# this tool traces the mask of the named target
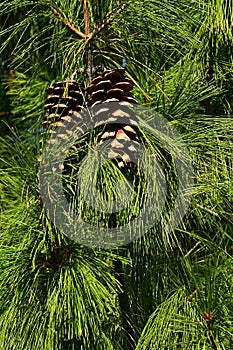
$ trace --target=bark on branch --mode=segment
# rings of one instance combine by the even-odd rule
[[[81,32],[76,26],[69,22],[68,18],[64,18],[62,14],[52,6],[49,6],[54,15],[69,29],[77,36],[82,39],[91,39],[98,34],[109,24],[114,20],[115,15],[119,13],[126,8],[129,4],[129,2],[122,4],[119,0],[114,7],[113,10],[108,12],[105,17],[100,24],[96,27],[95,27],[93,31],[90,31],[89,22],[89,20],[85,21],[85,33]],[[87,2],[84,1],[84,12],[88,14]]]
[[[94,29],[91,34],[91,37],[93,37],[99,33],[109,24],[114,20],[114,15],[119,13],[125,9],[129,4],[129,2],[123,4],[120,6],[120,5],[120,1],[119,0],[115,6],[114,6],[113,10],[108,12],[105,17],[99,25],[95,28]],[[118,9],[117,8],[119,5],[120,7]]]
[[[62,22],[63,22],[65,26],[71,30],[74,34],[83,39],[88,39],[90,35],[89,33],[88,35],[78,30],[74,25],[70,23],[68,19],[64,18],[61,13],[56,10],[56,9],[51,6],[50,7],[51,10],[57,18]]]

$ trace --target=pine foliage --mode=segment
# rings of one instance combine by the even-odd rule
[[[90,28],[85,20],[85,1],[71,0],[21,0],[5,0],[0,4],[1,42],[0,57],[11,76],[5,73],[2,82],[2,96],[10,105],[2,104],[0,175],[0,348],[5,350],[68,349],[113,350],[130,349],[218,349],[231,350],[233,341],[232,297],[232,229],[233,225],[232,186],[232,106],[232,5],[229,0],[171,1],[149,0],[140,1],[92,0],[88,2]],[[67,198],[74,198],[77,167],[86,174],[86,182],[93,181],[86,169],[93,166],[81,162],[88,149],[109,139],[115,141],[121,135],[147,147],[157,156],[165,172],[170,195],[164,207],[163,220],[136,241],[117,249],[101,249],[83,245],[70,239],[56,228],[47,216],[40,199],[39,174],[43,144],[47,132],[80,112],[83,107],[103,107],[106,100],[115,98],[116,91],[120,102],[136,103],[148,107],[153,111],[152,119],[159,113],[180,133],[190,155],[194,172],[194,184],[188,190],[192,197],[189,209],[183,220],[175,230],[165,234],[162,229],[172,207],[176,190],[175,173],[172,154],[148,129],[140,129],[133,114],[115,130],[111,124],[105,126],[101,117],[93,132],[84,135],[67,160],[64,178]],[[111,162],[101,169],[99,176],[100,188],[104,180],[104,196],[113,201],[119,190],[126,194],[129,179],[138,185],[133,205],[117,214],[115,219],[119,225],[128,221],[137,214],[144,187],[142,174],[133,175],[126,161],[122,167]],[[78,199],[75,206],[90,223],[107,227],[111,218],[108,213],[101,216],[98,211],[88,209],[85,202]],[[90,72],[88,50],[93,52],[93,67],[100,67],[101,73]],[[151,116],[142,121],[150,125]],[[116,186],[120,178],[122,186],[121,190]],[[122,69],[122,59],[126,67]]]

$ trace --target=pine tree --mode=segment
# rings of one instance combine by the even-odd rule
[[[232,303],[232,116],[232,54],[229,48],[232,43],[232,11],[229,1],[178,1],[71,1],[16,1],[2,1],[0,6],[2,47],[1,55],[15,74],[8,94],[14,126],[2,139],[1,146],[0,200],[1,206],[1,285],[0,348],[6,349],[150,349],[231,349],[233,336]],[[64,164],[63,179],[67,198],[75,201],[74,206],[78,214],[93,225],[101,225],[105,228],[119,226],[138,215],[139,203],[145,194],[143,174],[132,163],[133,155],[126,146],[128,141],[136,147],[143,145],[153,152],[164,172],[169,194],[163,209],[162,220],[136,241],[118,248],[100,249],[81,244],[60,231],[47,215],[40,198],[38,175],[46,142],[51,135],[58,140],[57,127],[65,136],[69,121],[79,122],[84,108],[93,111],[94,128],[74,144]],[[192,202],[186,215],[178,227],[171,232],[164,231],[163,226],[174,203],[177,188],[174,155],[177,149],[174,143],[174,151],[141,126],[135,103],[149,107],[154,112],[143,122],[150,124],[150,117],[159,118],[156,112],[162,114],[179,131],[188,149],[193,164],[195,180],[192,188],[186,190],[192,193]],[[121,189],[123,197],[127,187],[117,188],[117,181],[132,181],[137,187],[134,204],[119,213],[103,213],[88,206],[84,200],[76,196],[77,172],[81,167],[88,183],[93,173],[82,167],[82,161],[93,146],[103,146],[109,142],[112,147],[119,146],[119,153],[109,152],[110,162],[101,168],[98,187],[102,188],[104,198],[114,201]],[[111,104],[118,108],[106,111]]]

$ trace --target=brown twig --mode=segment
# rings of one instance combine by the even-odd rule
[[[63,22],[65,26],[71,30],[74,34],[80,38],[85,39],[91,39],[96,35],[100,33],[106,26],[114,20],[114,15],[119,13],[126,8],[129,4],[129,2],[125,3],[121,5],[120,1],[117,2],[113,9],[113,10],[108,12],[105,17],[99,25],[91,32],[90,27],[90,23],[88,7],[88,0],[84,0],[83,2],[84,8],[84,12],[85,22],[84,20],[85,28],[85,33],[82,32],[72,24],[70,23],[68,19],[64,18],[62,14],[52,6],[49,6],[54,15],[62,22]],[[119,7],[118,9],[116,8]]]
[[[90,21],[89,6],[89,0],[82,0],[84,16],[84,21],[85,33],[81,32],[74,24],[70,23],[68,19],[64,17],[62,13],[61,13],[56,9],[52,6],[49,6],[54,15],[69,29],[77,36],[82,39],[88,40],[86,52],[87,59],[87,63],[88,79],[90,84],[92,80],[93,68],[94,66],[93,61],[92,44],[91,39],[98,34],[110,23],[114,20],[116,14],[120,13],[123,9],[129,5],[130,1],[129,1],[121,5],[121,1],[117,1],[117,2],[111,11],[107,13],[105,17],[100,24],[91,31]]]
[[[212,348],[215,350],[217,350],[217,346],[215,341],[214,334],[212,330],[213,324],[215,320],[215,318],[213,312],[214,311],[205,311],[203,317],[207,325],[208,330],[208,334],[211,344]]]
[[[187,301],[189,302],[196,296],[197,292],[197,290],[195,290],[187,297]]]
[[[94,29],[91,34],[91,37],[93,37],[99,33],[109,24],[114,20],[114,15],[121,12],[123,10],[129,5],[129,2],[125,3],[120,6],[120,1],[119,0],[115,6],[114,6],[113,10],[108,12],[105,17],[100,24],[96,27]],[[120,7],[116,10],[116,9],[119,5]]]
[[[91,30],[90,29],[90,20],[88,4],[89,0],[83,0],[83,4],[84,18],[85,33],[86,37],[89,37],[90,35]]]
[[[88,39],[89,37],[89,40],[86,53],[87,61],[87,67],[89,84],[90,84],[92,80],[93,66],[94,66],[93,61],[92,45],[91,40],[92,35],[91,34],[90,19],[89,8],[88,6],[89,0],[83,0],[84,21],[85,30],[85,34]]]
[[[197,208],[198,207],[202,209],[215,216],[219,218],[220,219],[221,219],[220,215],[214,211],[210,209],[206,208],[201,205],[197,204]]]
[[[113,264],[114,268],[115,276],[119,283],[121,287],[121,291],[118,292],[118,298],[120,310],[121,310],[122,324],[124,331],[124,349],[126,350],[130,350],[134,349],[133,344],[132,345],[130,339],[133,339],[134,335],[133,329],[131,325],[130,318],[131,311],[129,299],[126,288],[126,282],[124,277],[124,273],[122,263],[119,259],[115,259],[117,260],[113,260]]]
[[[56,17],[58,17],[59,20],[64,23],[65,26],[71,30],[74,34],[83,39],[88,39],[90,35],[88,35],[80,31],[72,24],[67,20],[69,19],[64,18],[61,13],[56,10],[56,9],[51,6],[50,7],[51,11],[53,12]]]

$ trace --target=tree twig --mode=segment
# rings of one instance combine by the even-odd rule
[[[93,61],[92,44],[91,39],[99,33],[110,23],[114,20],[116,14],[120,13],[121,11],[129,5],[130,1],[129,1],[121,5],[121,1],[117,1],[112,10],[107,13],[105,17],[100,24],[91,31],[90,21],[89,6],[89,0],[82,0],[84,16],[84,24],[85,34],[81,31],[65,17],[65,16],[52,6],[49,6],[50,9],[57,18],[69,29],[77,36],[81,39],[88,40],[87,48],[86,51],[87,63],[88,79],[90,84],[92,80],[93,68],[94,66]]]
[[[118,298],[120,310],[121,312],[122,324],[124,332],[123,340],[124,342],[124,349],[127,350],[132,350],[135,348],[132,343],[132,339],[134,339],[134,333],[131,322],[130,318],[131,312],[129,297],[127,291],[122,262],[120,259],[115,259],[113,260],[113,264],[115,275],[115,276],[121,287],[121,289],[118,293]],[[117,227],[116,217],[116,213],[112,213],[110,216],[109,223],[109,227]],[[115,251],[115,254],[118,255],[118,251]]]
[[[204,206],[197,204],[197,208],[198,207],[202,209],[215,216],[219,218],[220,219],[221,219],[220,215],[216,212],[210,209],[204,207]]]
[[[189,302],[196,296],[197,292],[197,290],[194,290],[187,298],[186,300]]]
[[[51,6],[49,6],[51,10],[54,14],[60,21],[64,23],[64,25],[68,28],[77,36],[83,39],[88,39],[90,35],[88,35],[80,31],[72,24],[67,20],[69,19],[64,18],[61,13]]]
[[[94,64],[93,63],[93,55],[92,51],[91,34],[90,17],[88,4],[89,2],[89,0],[83,0],[84,21],[85,30],[85,34],[87,38],[89,38],[86,54],[87,60],[87,67],[89,83],[90,84],[92,80],[93,68]]]
[[[99,33],[110,23],[114,20],[113,14],[114,15],[121,12],[123,10],[129,5],[129,2],[125,3],[121,5],[119,0],[115,6],[114,6],[113,10],[108,12],[105,17],[100,24],[96,27],[94,29],[91,34],[91,37],[93,37]],[[120,6],[118,9],[116,8],[119,6]]]
[[[90,28],[90,20],[88,4],[89,0],[83,0],[83,4],[84,18],[85,34],[88,37],[89,36],[91,31]]]
[[[85,33],[81,32],[75,25],[71,24],[67,18],[64,18],[62,14],[52,6],[49,6],[54,15],[62,22],[63,22],[66,27],[71,30],[74,34],[80,38],[85,39],[91,39],[96,35],[100,33],[106,26],[114,20],[114,15],[119,13],[123,10],[129,5],[129,1],[121,5],[120,1],[117,2],[113,9],[113,10],[108,12],[105,17],[100,24],[96,27],[95,27],[93,31],[90,31],[90,24],[88,6],[88,1],[84,0],[84,10],[85,22],[84,20],[85,26]],[[116,8],[119,7],[118,9]]]

